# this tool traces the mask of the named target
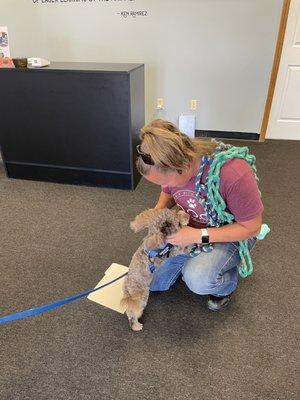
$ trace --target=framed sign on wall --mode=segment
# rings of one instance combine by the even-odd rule
[[[0,68],[14,68],[14,66],[13,62],[10,57],[10,51],[9,44],[8,31],[7,27],[3,26],[1,27],[0,25]]]

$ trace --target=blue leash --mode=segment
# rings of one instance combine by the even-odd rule
[[[49,311],[67,304],[79,299],[83,298],[94,292],[99,290],[119,280],[128,274],[128,271],[122,275],[107,283],[97,288],[85,291],[76,295],[63,299],[38,307],[11,314],[1,317],[0,318],[0,324],[8,323],[11,322],[40,314],[44,312]],[[173,246],[174,245],[169,244],[161,246],[162,247],[151,252],[151,257],[161,257],[168,253]],[[152,269],[151,272],[155,272]]]
[[[94,289],[88,290],[64,299],[60,300],[38,307],[7,315],[0,318],[0,324],[2,324],[19,320],[42,313],[46,311],[49,311],[87,296],[92,293],[101,289],[119,280],[128,274],[128,271],[120,276],[109,282],[101,286]]]
[[[128,274],[128,271],[120,276],[109,282],[103,285],[93,289],[82,292],[76,295],[51,303],[38,307],[7,315],[0,318],[0,324],[2,324],[24,319],[28,317],[40,314],[44,312],[49,311],[67,304],[79,299],[86,297],[90,294],[99,290],[119,280]],[[152,274],[155,272],[155,265],[151,262],[151,258],[161,257],[169,253],[173,246],[172,244],[168,243],[159,248],[146,251],[148,255],[150,263],[149,268]],[[262,240],[265,236],[271,229],[265,224],[263,224],[260,232],[256,239]],[[204,249],[205,252],[212,251],[209,249]],[[197,250],[194,255],[198,255]]]

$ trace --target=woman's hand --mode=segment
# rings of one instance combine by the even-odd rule
[[[200,243],[201,231],[198,229],[186,226],[181,229],[176,233],[168,236],[167,239],[168,243],[179,246],[179,247],[184,248],[195,243]]]

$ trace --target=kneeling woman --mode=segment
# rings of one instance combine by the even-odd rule
[[[220,171],[219,192],[226,205],[226,209],[234,218],[233,223],[220,225],[216,227],[209,227],[209,222],[211,217],[205,204],[207,197],[207,179],[212,158],[216,152],[223,151],[218,146],[217,142],[198,139],[191,139],[179,131],[176,126],[167,121],[155,120],[141,129],[141,143],[137,148],[138,153],[137,166],[140,173],[149,181],[161,186],[161,192],[155,208],[171,208],[176,204],[190,215],[189,225],[168,238],[168,242],[183,248],[194,243],[207,244],[198,248],[209,249],[207,243],[213,244],[213,251],[200,251],[198,255],[194,257],[179,256],[170,259],[155,273],[150,287],[152,291],[168,290],[182,272],[184,281],[191,291],[200,295],[209,295],[207,307],[214,311],[218,311],[227,305],[238,283],[238,267],[241,261],[239,250],[239,241],[248,240],[248,249],[252,249],[256,241],[256,236],[261,230],[263,206],[254,173],[248,162],[241,158],[232,158],[224,163]]]

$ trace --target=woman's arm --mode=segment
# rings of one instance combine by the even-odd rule
[[[263,205],[255,176],[249,164],[244,160],[236,158],[231,160],[221,168],[220,193],[224,200],[230,213],[234,216],[235,223],[218,228],[208,228],[211,242],[227,242],[245,240],[259,233],[262,222]]]
[[[155,207],[155,209],[172,208],[176,203],[172,196],[172,195],[169,194],[162,191],[160,194],[158,201]]]
[[[236,222],[221,227],[215,228],[207,228],[211,243],[218,242],[231,242],[245,240],[254,236],[258,234],[260,230],[262,222],[262,213],[255,218],[245,222]],[[194,243],[201,243],[201,229],[186,226],[175,234],[168,236],[167,241],[172,244],[179,246],[183,248]]]
[[[207,228],[210,239],[210,242],[228,242],[245,240],[257,235],[260,231],[261,226],[262,222],[262,213],[260,215],[248,221],[244,222],[236,222],[217,228]],[[200,233],[200,237],[197,241],[201,241],[201,230]]]

